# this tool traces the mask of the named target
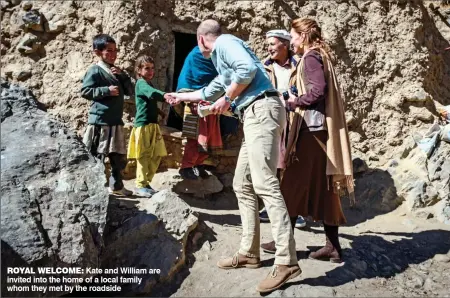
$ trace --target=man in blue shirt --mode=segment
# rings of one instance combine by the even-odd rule
[[[203,56],[211,59],[219,74],[209,85],[195,92],[171,94],[172,98],[171,103],[176,104],[181,101],[196,102],[203,100],[215,101],[211,110],[215,113],[222,113],[228,110],[232,102],[236,107],[235,111],[243,122],[244,137],[237,164],[233,185],[238,200],[243,230],[239,251],[232,257],[218,261],[218,267],[225,269],[230,269],[242,267],[257,268],[261,266],[260,257],[260,226],[258,214],[258,196],[264,201],[272,226],[272,232],[276,245],[275,262],[271,272],[257,287],[257,291],[263,293],[270,292],[280,287],[288,280],[297,276],[301,273],[296,256],[295,244],[288,214],[276,175],[282,131],[286,124],[286,114],[278,92],[274,88],[263,66],[252,50],[240,39],[230,34],[221,34],[220,24],[213,20],[206,20],[201,23],[197,30],[197,41]]]
[[[208,151],[211,152],[211,146],[203,146],[199,143],[198,138],[199,129],[202,124],[205,126],[202,132],[218,135],[216,139],[220,139],[219,115],[211,115],[206,117],[203,122],[199,122],[199,118],[196,111],[197,103],[187,103],[184,111],[183,128],[183,135],[187,140],[184,150],[183,158],[181,164],[181,168],[179,172],[183,179],[197,180],[198,177],[207,178],[208,174],[205,170],[203,163],[208,157]],[[209,84],[218,74],[211,60],[204,58],[197,45],[188,55],[185,60],[178,79],[177,92],[187,92],[201,89]]]

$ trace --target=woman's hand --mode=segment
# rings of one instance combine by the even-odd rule
[[[295,110],[297,106],[297,97],[294,95],[289,91],[289,98],[290,99],[286,100],[286,105],[290,111],[295,111]]]

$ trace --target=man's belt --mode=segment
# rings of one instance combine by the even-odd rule
[[[271,97],[279,97],[279,92],[275,91],[267,91],[263,93],[254,98],[254,100],[249,104],[245,107],[241,109],[240,110],[241,115],[246,109],[256,101],[264,98]]]
[[[267,91],[263,93],[255,98],[254,101],[257,100],[267,97],[275,97],[273,96],[279,97],[279,92],[275,91]]]

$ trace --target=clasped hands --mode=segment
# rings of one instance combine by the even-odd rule
[[[169,103],[171,105],[178,105],[182,100],[176,96],[178,94],[176,93],[166,93],[165,95],[164,93],[164,98],[168,104]]]
[[[222,114],[229,110],[231,103],[226,101],[224,96],[219,99],[211,106],[210,111],[214,114]],[[202,100],[183,100],[182,94],[178,93],[167,93],[163,96],[168,104],[173,105],[177,105],[183,101],[191,102],[193,103],[197,103],[201,101]]]

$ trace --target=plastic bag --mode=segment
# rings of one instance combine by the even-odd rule
[[[428,157],[430,157],[434,150],[436,146],[441,130],[441,129],[438,123],[434,123],[432,127],[423,135],[417,133],[413,134],[413,138],[417,145],[427,156]]]

